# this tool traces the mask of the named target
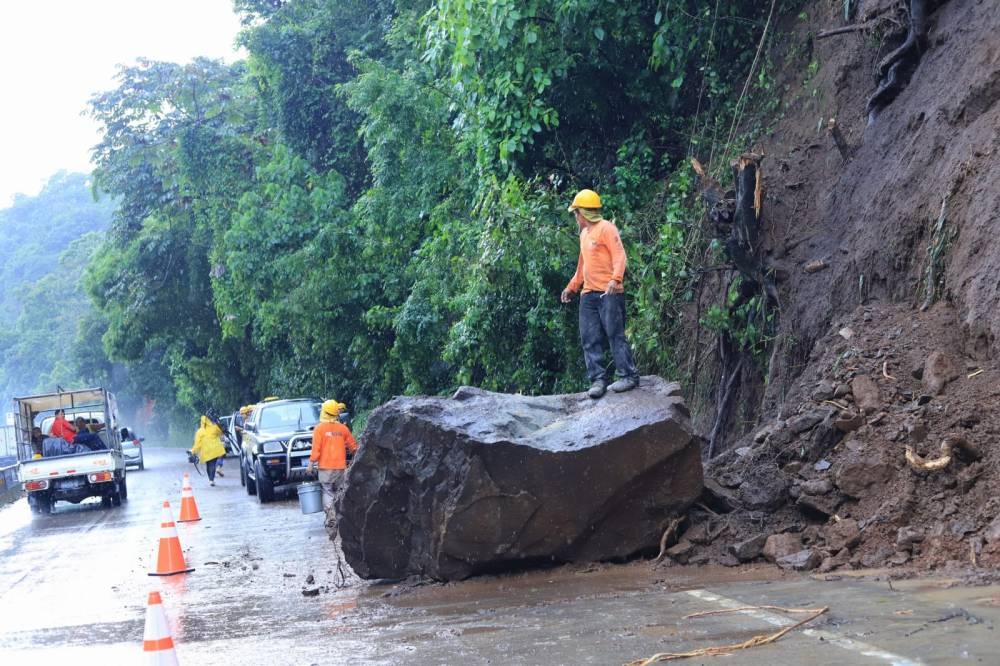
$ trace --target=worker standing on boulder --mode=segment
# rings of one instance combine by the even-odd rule
[[[561,302],[568,303],[576,292],[582,290],[579,313],[579,329],[588,378],[592,382],[587,392],[591,398],[601,398],[609,387],[614,392],[628,391],[638,386],[639,378],[632,352],[625,335],[625,307],[623,281],[626,265],[626,256],[618,230],[613,223],[603,218],[601,200],[597,192],[583,188],[574,198],[568,210],[573,213],[580,232],[580,249],[576,272],[561,294]],[[618,379],[608,387],[611,377],[604,365],[605,339],[610,347]]]
[[[310,456],[310,467],[312,471],[319,469],[319,480],[323,494],[323,504],[327,517],[327,526],[336,526],[336,518],[333,514],[333,506],[336,493],[345,481],[347,462],[347,451],[357,451],[357,444],[349,428],[338,420],[339,415],[347,406],[335,400],[327,400],[321,405],[320,422],[313,430],[312,449]]]

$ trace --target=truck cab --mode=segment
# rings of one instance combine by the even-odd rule
[[[241,479],[249,495],[256,495],[262,504],[274,500],[276,490],[293,486],[308,479],[308,468],[312,445],[312,430],[319,421],[322,401],[316,398],[299,398],[258,402],[244,424],[240,454],[241,470]]]
[[[120,439],[117,408],[114,396],[101,387],[14,398],[15,431],[17,440],[18,478],[27,494],[29,506],[37,514],[50,514],[58,501],[78,503],[90,497],[100,497],[104,507],[118,506],[127,497],[126,470]],[[100,443],[95,449],[69,443],[62,439],[50,437],[56,410],[63,410],[69,422],[81,417],[95,431]],[[43,448],[33,438],[34,428],[39,428],[48,446]]]

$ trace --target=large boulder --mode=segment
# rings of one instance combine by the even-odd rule
[[[444,581],[543,563],[616,560],[647,552],[655,553],[664,528],[700,496],[703,481],[699,440],[694,438],[678,385],[654,376],[644,376],[638,389],[593,400],[582,394],[531,397],[460,388],[453,397],[399,397],[373,411],[360,438],[360,449],[349,471],[347,487],[339,503],[341,544],[348,563],[363,578],[398,578],[416,574]]]

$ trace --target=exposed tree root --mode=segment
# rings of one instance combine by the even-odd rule
[[[868,100],[866,111],[870,125],[874,121],[879,111],[889,105],[907,84],[912,73],[916,67],[926,46],[927,27],[927,18],[930,12],[944,4],[948,0],[909,0],[909,25],[906,37],[901,45],[884,57],[879,63],[876,69],[876,77],[880,82],[879,86]]]

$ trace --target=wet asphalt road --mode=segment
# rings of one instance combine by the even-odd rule
[[[775,664],[1000,664],[1000,645],[993,627],[1000,618],[1000,587],[960,587],[945,579],[894,581],[891,587],[878,573],[822,579],[779,576],[771,566],[722,569],[683,567],[654,568],[648,563],[566,567],[438,585],[367,583],[353,577],[322,527],[322,514],[302,515],[294,495],[262,507],[240,487],[235,459],[227,460],[227,476],[210,489],[204,477],[191,476],[202,521],[177,525],[190,573],[167,577],[148,577],[156,561],[162,501],[169,500],[178,518],[182,471],[192,471],[179,450],[148,448],[145,471],[128,471],[129,498],[120,508],[102,509],[99,503],[58,504],[55,515],[33,517],[23,499],[0,510],[0,664],[119,664],[140,662],[147,592],[160,590],[181,664],[620,664],[665,651],[681,651],[742,642],[755,635],[769,634],[804,617],[766,609],[684,619],[686,614],[746,606],[829,607],[828,613],[770,645],[744,650],[730,657],[697,657],[684,663]]]

